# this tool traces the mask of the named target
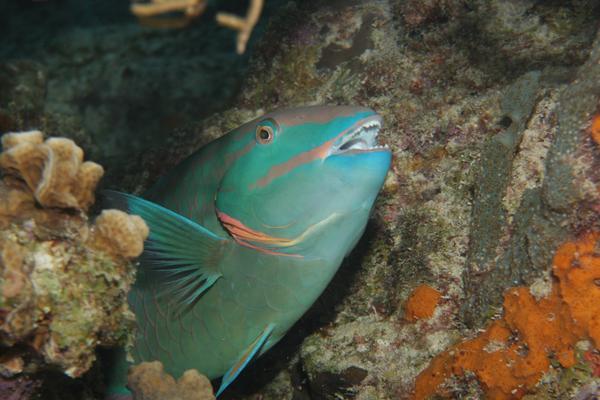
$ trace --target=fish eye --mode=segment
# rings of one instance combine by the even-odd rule
[[[257,126],[256,131],[256,141],[260,144],[268,144],[272,142],[274,138],[275,134],[275,130],[270,121],[265,121],[265,122]]]

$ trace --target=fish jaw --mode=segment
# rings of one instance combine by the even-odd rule
[[[382,120],[379,115],[375,114],[362,119],[358,121],[350,128],[343,132],[332,142],[328,152],[328,156],[352,155],[352,154],[376,152],[391,152],[386,144],[380,145],[376,139],[382,126]]]

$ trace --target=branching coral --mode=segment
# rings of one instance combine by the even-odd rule
[[[164,372],[162,364],[157,361],[153,362],[145,362],[130,368],[128,376],[128,385],[133,392],[135,400],[162,400],[166,399],[175,400],[215,400],[210,382],[206,377],[200,374],[195,370],[187,370],[177,381],[170,375]]]
[[[142,24],[152,27],[161,28],[181,28],[186,26],[197,17],[203,13],[207,5],[207,0],[153,0],[147,3],[133,3],[131,6],[132,13],[137,16]],[[180,11],[183,14],[179,17],[173,18],[154,18],[158,15]]]
[[[264,4],[264,0],[252,0],[245,18],[241,18],[237,16],[226,13],[218,13],[216,19],[219,24],[238,31],[237,40],[237,51],[239,55],[245,52],[246,46],[252,31],[259,19]]]
[[[191,18],[199,16],[204,10],[207,4],[207,0],[173,0],[169,1],[161,0],[154,0],[149,3],[135,3],[131,5],[131,10],[137,17],[148,17],[160,14],[178,11],[183,11],[184,15]]]
[[[54,138],[44,141],[39,131],[5,135],[2,139],[4,150],[0,155],[0,168],[3,174],[0,187],[0,344],[8,349],[0,361],[3,375],[10,375],[26,370],[32,372],[47,364],[57,366],[70,376],[79,376],[88,370],[95,358],[95,346],[127,343],[134,323],[134,317],[127,305],[126,295],[134,278],[134,269],[129,260],[141,253],[148,229],[142,219],[116,210],[106,210],[99,216],[95,225],[90,224],[85,210],[92,204],[96,185],[102,174],[102,167],[92,162],[83,162],[83,151],[68,139]]]
[[[600,346],[600,258],[599,245],[600,233],[589,233],[577,241],[564,244],[556,252],[553,264],[553,271],[559,283],[554,286],[549,296],[537,301],[528,288],[522,287],[511,289],[504,296],[504,318],[495,321],[479,336],[455,346],[435,358],[427,369],[420,374],[416,382],[414,399],[424,399],[435,393],[444,393],[443,383],[452,376],[463,376],[469,372],[475,374],[490,399],[508,399],[519,398],[533,389],[543,375],[550,367],[552,358],[563,367],[572,367],[576,362],[574,347],[578,340],[591,339],[596,348]]]
[[[164,27],[182,27],[187,25],[194,19],[203,13],[207,5],[207,0],[152,0],[147,3],[133,3],[131,7],[131,11],[144,22],[150,25]],[[238,31],[237,40],[237,50],[238,54],[244,53],[246,48],[247,43],[254,28],[260,17],[264,4],[264,0],[251,0],[247,15],[243,18],[227,13],[219,13],[216,17],[217,22],[221,25]],[[169,20],[161,19],[151,19],[155,16],[173,12],[183,12],[182,18]]]

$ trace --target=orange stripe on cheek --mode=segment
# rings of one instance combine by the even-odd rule
[[[302,255],[294,254],[282,253],[255,245],[248,242],[249,241],[255,241],[267,245],[269,244],[282,245],[291,240],[284,238],[273,237],[252,229],[246,226],[240,221],[224,213],[217,210],[217,214],[219,219],[225,228],[231,235],[236,242],[241,245],[268,254],[302,258]]]
[[[223,225],[224,225],[234,238],[255,241],[264,243],[285,244],[290,241],[290,239],[271,236],[259,231],[256,231],[246,226],[240,221],[222,212],[217,211],[218,216]]]

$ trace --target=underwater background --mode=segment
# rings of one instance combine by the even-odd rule
[[[279,107],[324,104],[348,104],[371,107],[384,118],[379,140],[393,151],[392,166],[363,237],[319,300],[276,347],[252,364],[220,399],[332,399],[597,399],[600,395],[600,5],[597,0],[331,0],[267,0],[244,53],[236,53],[236,32],[214,21],[220,11],[245,16],[249,1],[210,0],[203,12],[180,28],[149,27],[133,15],[127,0],[7,0],[0,2],[0,133],[40,130],[47,137],[71,138],[75,143],[45,141],[34,135],[19,144],[5,134],[0,164],[4,178],[0,191],[0,399],[102,399],[107,362],[96,354],[104,348],[129,342],[135,322],[126,299],[146,231],[141,222],[126,214],[100,213],[93,205],[95,186],[139,193],[196,149],[247,121]],[[137,398],[210,399],[213,393],[205,380],[179,384],[150,368],[136,375]],[[57,166],[54,185],[65,188],[68,199],[39,191],[53,153],[70,155]],[[68,158],[82,151],[94,164],[69,164]]]

